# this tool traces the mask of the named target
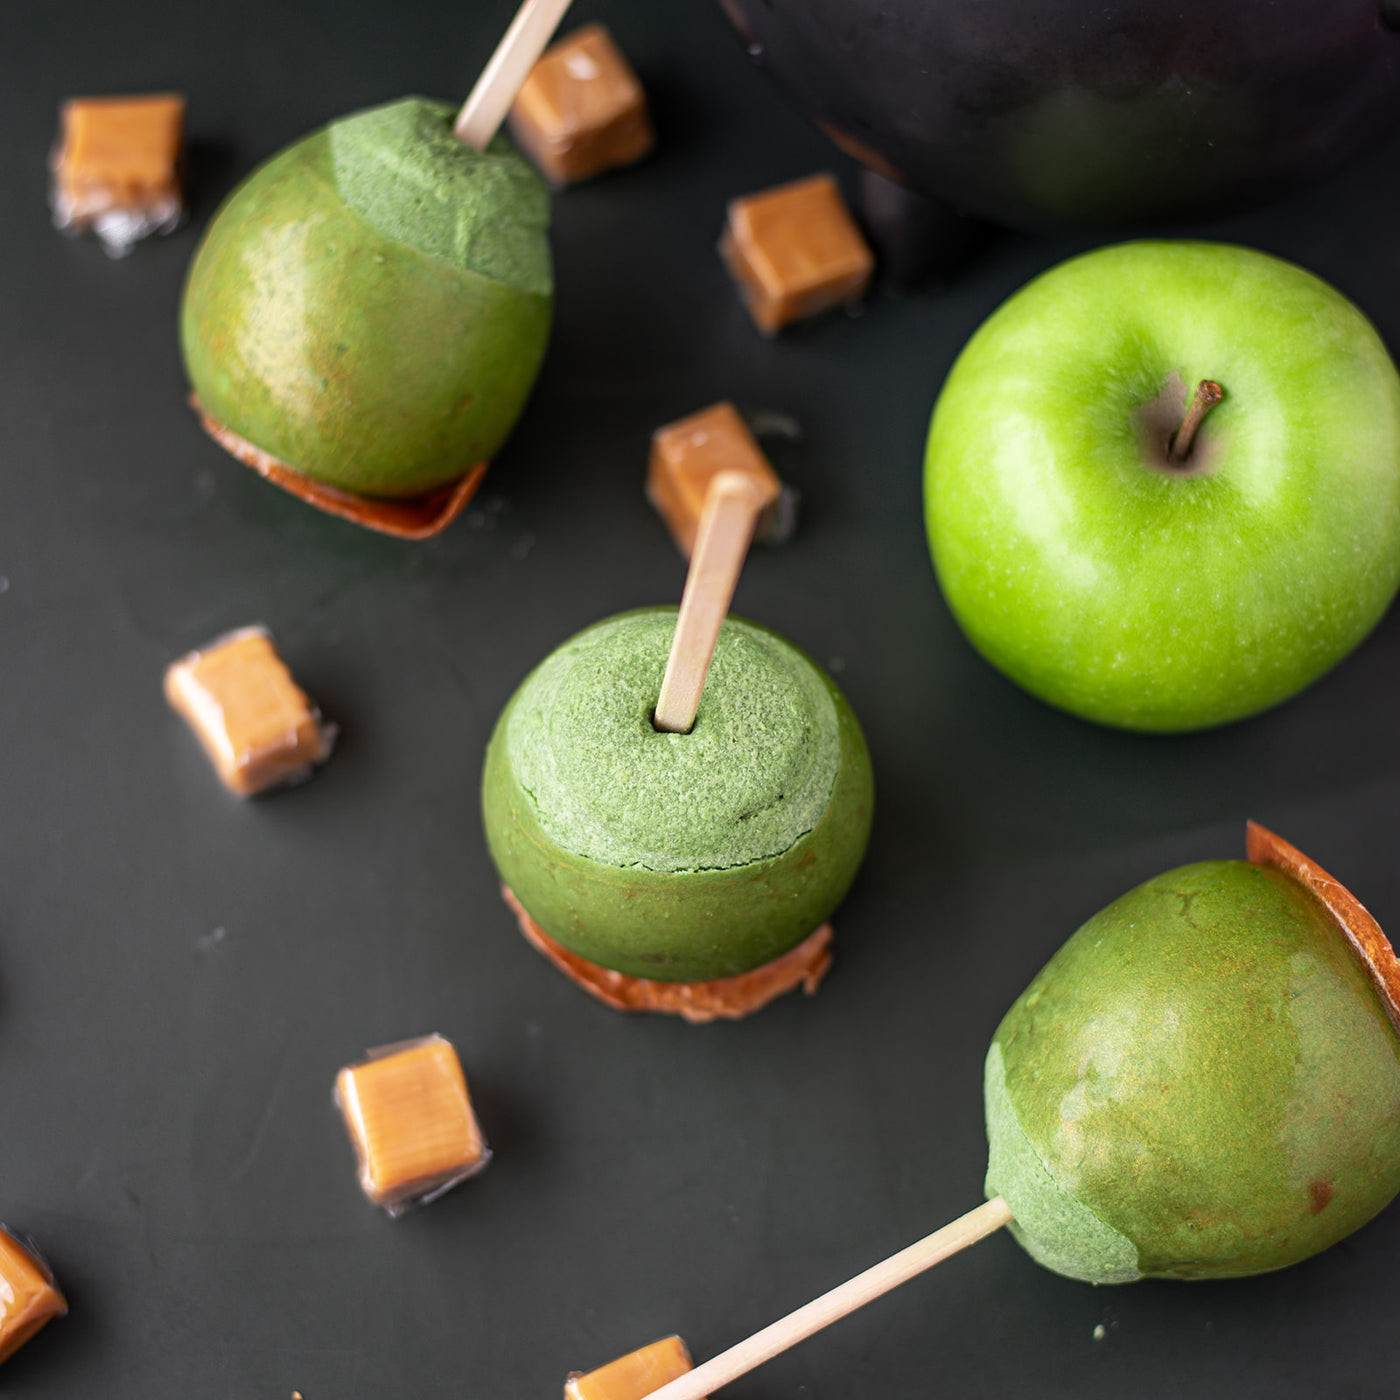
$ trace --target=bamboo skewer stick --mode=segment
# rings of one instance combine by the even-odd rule
[[[997,1196],[918,1242],[851,1279],[650,1394],[646,1400],[700,1400],[802,1340],[922,1272],[1006,1225],[1013,1217],[1004,1199]]]
[[[454,123],[454,134],[464,143],[478,150],[484,150],[503,122],[517,93],[540,57],[572,0],[525,0],[462,107]]]
[[[715,476],[707,491],[679,611],[676,628],[654,718],[655,727],[663,732],[686,733],[693,726],[718,636],[729,606],[759,517],[768,499],[747,474],[724,470]]]

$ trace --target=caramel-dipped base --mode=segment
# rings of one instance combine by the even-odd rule
[[[415,540],[429,539],[442,531],[460,514],[477,489],[488,465],[485,461],[473,466],[458,481],[415,498],[398,500],[365,496],[319,482],[263,451],[205,412],[196,394],[188,398],[206,432],[230,454],[259,473],[262,477],[316,508],[369,529],[400,538]]]
[[[1247,824],[1246,855],[1250,863],[1275,868],[1290,876],[1307,889],[1321,902],[1343,935],[1374,987],[1396,1031],[1400,1034],[1400,960],[1386,935],[1370,912],[1338,881],[1288,842],[1257,823],[1250,820]]]
[[[813,995],[833,962],[833,929],[826,922],[790,951],[744,974],[703,982],[667,982],[629,976],[600,966],[561,946],[528,915],[508,886],[502,884],[502,896],[516,916],[522,934],[544,956],[585,991],[613,1009],[678,1015],[694,1025],[721,1019],[741,1019],[763,1008],[774,999],[800,987],[808,995]]]

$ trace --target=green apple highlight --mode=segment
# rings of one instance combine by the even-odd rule
[[[1400,585],[1400,377],[1374,328],[1346,298],[1310,273],[1268,255],[1235,246],[1189,242],[1136,242],[1103,249],[1061,264],[1010,297],[977,331],[953,367],[934,411],[925,464],[926,521],[937,576],[950,607],[975,648],[1025,689],[1076,715],[1130,729],[1179,732],[1236,721],[1290,697],[1336,664],[1374,628]],[[1219,402],[1191,408],[1203,383],[1220,386]]]

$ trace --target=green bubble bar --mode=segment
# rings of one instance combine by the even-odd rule
[[[252,173],[224,202],[199,244],[184,287],[179,331],[186,372],[204,412],[266,453],[317,480],[364,496],[415,497],[454,480],[498,451],[522,409],[544,356],[552,310],[548,191],[530,166],[500,137],[479,153],[452,136],[453,107],[415,97],[348,115],[288,147]]]
[[[526,678],[501,714],[488,747],[483,784],[483,812],[488,845],[502,878],[537,924],[571,952],[623,974],[662,981],[706,981],[747,972],[788,951],[827,920],[853,880],[868,839],[874,801],[869,755],[858,722],[837,686],[811,659],[766,628],[730,617],[721,630],[694,727],[687,735],[658,732],[651,722],[675,627],[674,607],[628,612],[598,623],[565,642]]]
[[[1321,871],[1263,828],[1251,827],[1251,861],[1210,861],[1173,870],[1137,887],[1089,920],[1057,953],[1003,1018],[986,1059],[985,1099],[990,1153],[986,1193],[1004,1198],[1014,1218],[1010,1228],[1034,1259],[1063,1275],[1100,1284],[1150,1277],[1190,1279],[1232,1277],[1279,1269],[1325,1249],[1369,1220],[1400,1191],[1400,964],[1369,914]],[[1257,865],[1258,840],[1289,858]],[[1336,916],[1335,892],[1353,915]]]

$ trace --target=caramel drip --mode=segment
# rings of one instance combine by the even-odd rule
[[[515,914],[522,934],[532,945],[580,987],[613,1009],[678,1015],[694,1025],[720,1019],[740,1019],[762,1008],[775,998],[801,986],[805,993],[812,996],[833,961],[831,924],[824,924],[788,952],[750,971],[727,978],[697,982],[667,982],[629,976],[598,965],[562,947],[529,916],[508,886],[502,885],[502,897]]]
[[[274,484],[323,511],[366,528],[400,538],[422,541],[441,532],[460,514],[477,489],[488,465],[484,461],[466,471],[457,481],[419,497],[405,500],[376,498],[349,492],[313,479],[267,453],[204,412],[196,395],[191,394],[189,400],[206,432],[230,454]]]
[[[1247,823],[1246,855],[1249,862],[1279,870],[1302,885],[1320,901],[1354,953],[1378,994],[1395,1029],[1400,1035],[1400,962],[1390,942],[1372,915],[1342,884],[1290,844],[1256,822]]]

